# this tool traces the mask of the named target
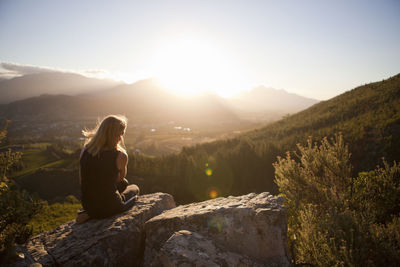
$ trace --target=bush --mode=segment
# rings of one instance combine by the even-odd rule
[[[11,166],[20,160],[21,154],[12,152],[10,149],[9,151],[0,153],[0,262],[5,262],[16,255],[14,249],[16,243],[24,243],[31,234],[33,229],[27,225],[30,219],[40,208],[40,204],[36,199],[32,199],[28,193],[24,191],[19,191],[14,183],[6,177],[7,172]],[[0,131],[0,142],[6,135],[6,129],[8,122],[7,122],[3,130]]]
[[[285,200],[288,213],[289,231],[289,244],[292,248],[293,257],[296,264],[311,264],[317,266],[394,266],[400,263],[400,185],[400,168],[396,162],[391,168],[385,161],[383,167],[367,173],[360,173],[356,179],[351,178],[350,154],[343,140],[342,136],[336,135],[334,139],[329,140],[325,137],[319,145],[309,140],[306,146],[298,145],[298,152],[288,153],[286,158],[281,158],[274,164],[276,181]]]
[[[352,199],[352,205],[363,214],[364,217],[372,222],[381,223],[385,223],[391,221],[393,216],[400,214],[400,166],[395,162],[391,168],[388,163],[384,161],[383,164],[383,168],[379,166],[376,170],[369,172],[365,172],[359,173],[359,175],[355,181],[354,188],[354,195]]]

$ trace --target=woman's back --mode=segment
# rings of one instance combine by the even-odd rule
[[[80,159],[81,186],[82,202],[84,209],[88,212],[91,217],[105,217],[120,211],[122,199],[115,185],[118,175],[118,170],[116,162],[118,154],[121,153],[117,150],[108,150],[100,151],[98,155],[93,156],[85,149]]]

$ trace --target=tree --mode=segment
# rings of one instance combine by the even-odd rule
[[[11,259],[15,254],[15,243],[24,243],[31,234],[33,228],[26,226],[31,218],[40,208],[40,203],[36,198],[32,199],[30,195],[25,191],[20,191],[15,183],[6,176],[9,169],[21,159],[21,152],[14,152],[9,149],[5,152],[0,152],[0,262],[5,262]],[[0,142],[6,137],[7,127],[10,121],[6,121],[4,128],[0,132]]]

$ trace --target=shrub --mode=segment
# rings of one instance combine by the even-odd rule
[[[332,140],[325,138],[318,144],[309,140],[306,146],[298,145],[298,152],[287,153],[286,158],[279,158],[275,165],[275,178],[281,192],[285,199],[288,214],[289,230],[289,244],[292,248],[294,263],[299,264],[311,264],[317,266],[394,266],[400,262],[400,221],[399,217],[400,207],[400,168],[396,162],[391,168],[385,161],[383,167],[367,173],[360,173],[355,179],[351,179],[350,155],[341,135],[337,135]]]
[[[31,234],[32,232],[32,228],[27,226],[30,219],[40,208],[40,204],[36,199],[32,199],[28,193],[24,191],[19,191],[14,183],[6,177],[7,172],[11,166],[20,160],[21,154],[10,151],[2,152],[0,154],[0,262],[4,262],[16,255],[14,249],[15,243],[24,243]],[[0,142],[6,135],[7,122],[4,129],[0,131]]]

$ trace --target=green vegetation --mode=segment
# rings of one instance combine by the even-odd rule
[[[63,203],[56,203],[49,205],[45,202],[43,203],[43,207],[39,213],[35,214],[29,222],[29,226],[33,228],[33,235],[53,229],[62,224],[68,221],[75,219],[78,210],[82,209],[79,199],[78,201],[74,196],[70,195],[71,196],[66,197]]]
[[[79,186],[77,172],[79,154],[79,150],[72,152],[69,146],[58,143],[51,144],[47,143],[37,143],[35,144],[24,144],[23,147],[22,163],[20,168],[11,173],[18,185],[30,192],[36,192],[40,198],[52,203],[57,202],[62,202],[66,196],[71,195],[79,196]]]
[[[274,164],[276,171],[276,181],[285,199],[288,214],[289,230],[288,234],[293,257],[296,264],[305,264],[317,266],[396,266],[400,261],[400,166],[396,162],[391,166],[385,162],[383,168],[379,167],[373,171],[360,173],[356,178],[352,178],[351,173],[350,154],[341,136],[337,136],[329,142],[326,137],[320,144],[313,144],[310,139],[306,146],[298,145],[298,153],[288,153],[285,158],[278,158],[278,162]]]
[[[79,198],[79,190],[78,169],[67,170],[69,169],[38,169],[34,174],[26,175],[16,178],[15,179],[20,186],[31,192],[36,192],[40,198],[45,200],[51,203],[58,202],[62,202],[65,197],[69,195],[73,195]]]
[[[232,194],[237,195],[249,192],[258,192],[268,190],[274,192],[278,191],[272,179],[267,178],[274,173],[272,164],[267,165],[265,160],[272,162],[277,156],[275,147],[270,144],[260,147],[248,138],[221,141],[183,149],[181,153],[177,155],[171,155],[163,157],[149,157],[138,154],[130,154],[128,168],[128,175],[127,179],[134,183],[138,184],[143,192],[157,192],[159,191],[171,193],[178,203],[187,203],[195,201],[201,201],[210,198],[210,191],[215,190],[220,197]],[[209,169],[213,172],[210,176],[205,172]],[[233,149],[226,149],[227,145],[232,145]],[[269,151],[269,154],[265,154],[264,151]]]
[[[24,144],[19,146],[23,148],[22,163],[22,165],[20,169],[11,173],[12,177],[18,177],[31,174],[41,169],[52,168],[67,168],[76,165],[76,159],[70,156],[75,154],[71,152],[64,146],[60,144],[40,143],[35,143],[33,144]]]
[[[71,151],[68,146],[57,143],[41,143],[3,146],[0,156],[0,169],[2,177],[0,188],[0,256],[3,261],[11,260],[15,254],[14,243],[24,243],[29,237],[54,228],[67,221],[74,219],[78,210],[82,208],[80,202],[73,195],[67,196],[71,192],[78,196],[77,166],[78,152]],[[50,204],[30,195],[25,191],[18,190],[20,186],[32,192],[38,193],[40,197],[53,201],[64,202]],[[5,137],[7,123],[0,133],[1,139]],[[11,149],[15,149],[23,152],[12,152]],[[14,179],[18,182],[18,186],[14,183]]]
[[[27,225],[30,219],[40,208],[40,204],[36,199],[32,199],[30,195],[25,191],[19,191],[13,181],[8,179],[6,175],[13,165],[17,164],[21,157],[21,153],[8,150],[8,151],[0,153],[0,261],[5,262],[16,255],[14,249],[15,243],[21,243],[25,242],[32,232],[32,228]],[[6,136],[7,122],[3,130],[0,131],[0,141]]]

